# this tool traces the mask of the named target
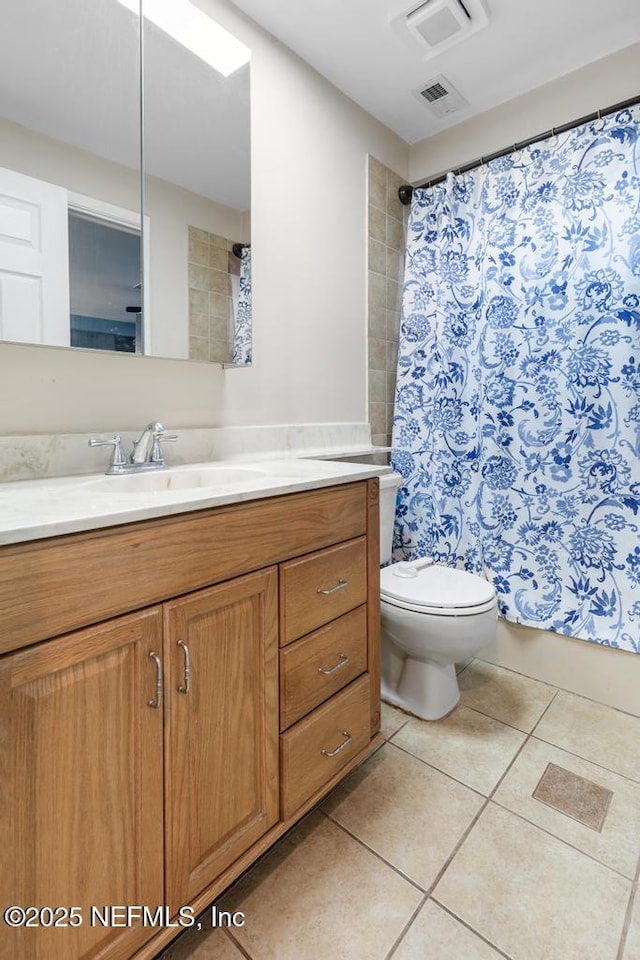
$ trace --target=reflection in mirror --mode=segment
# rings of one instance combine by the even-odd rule
[[[136,0],[66,0],[62,5],[43,0],[4,0],[0,45],[0,339],[198,359],[206,356],[189,347],[203,312],[191,310],[189,228],[228,239],[228,245],[249,239],[249,65],[224,79],[153,24],[146,25],[145,101],[148,171],[144,179],[145,215],[142,225],[140,194],[140,39]],[[234,334],[228,334],[226,355],[209,348],[206,359],[232,361]],[[208,339],[213,340],[212,310],[220,307],[215,292],[207,299]],[[227,276],[229,303],[233,303],[231,274]],[[150,11],[158,0],[144,0]],[[207,260],[206,271],[219,269]]]
[[[235,350],[241,262],[233,253],[234,243],[249,241],[250,171],[249,132],[249,49],[233,41],[240,49],[240,61],[217,69],[191,49],[190,38],[175,39],[144,0],[145,17],[143,38],[144,86],[144,188],[145,230],[151,252],[150,283],[153,323],[153,353],[187,356],[191,359],[247,365],[251,362],[251,350]],[[184,24],[192,17],[203,19],[195,25],[195,36],[201,38],[209,28],[220,30],[209,17],[187,0],[172,0],[172,11],[178,6]],[[250,331],[249,305],[245,296],[243,329]],[[156,9],[163,10],[165,0],[155,0]]]
[[[240,268],[234,290],[233,314],[234,318],[233,333],[233,362],[237,365],[251,365],[252,358],[251,269],[251,244],[233,244],[233,251],[240,261]]]
[[[63,4],[52,4],[44,0],[4,0],[0,42],[0,337],[14,341],[69,346],[77,340],[70,319],[77,306],[71,303],[70,290],[85,288],[84,264],[69,258],[71,239],[77,252],[77,206],[74,193],[81,194],[82,217],[92,208],[97,221],[109,226],[111,208],[125,211],[129,244],[137,263],[121,281],[131,288],[121,295],[130,302],[140,295],[140,204],[139,171],[140,141],[139,18],[113,0],[68,0]],[[115,301],[100,300],[101,288],[96,289],[90,303],[82,296],[82,315],[89,325],[110,320],[131,323],[124,311],[116,316]],[[135,350],[143,349],[138,335]]]
[[[142,352],[143,342],[140,320],[142,314],[141,289],[140,234],[119,224],[83,215],[71,208],[69,212],[69,274],[71,346],[115,351]]]

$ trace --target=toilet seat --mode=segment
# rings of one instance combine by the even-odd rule
[[[396,607],[424,614],[443,616],[455,616],[476,615],[491,609],[496,605],[495,591],[492,585],[480,576],[457,569],[432,563],[427,558],[414,561],[394,563],[382,569],[380,573],[381,600]]]

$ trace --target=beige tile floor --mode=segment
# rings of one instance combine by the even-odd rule
[[[204,917],[202,931],[190,930],[162,955],[167,960],[441,960],[640,960],[640,719],[476,659],[460,675],[461,703],[449,717],[435,723],[422,722],[388,706],[383,708],[384,745],[218,901],[218,909],[244,913],[244,927],[211,929]],[[531,796],[550,763],[596,785],[613,794],[600,832]]]

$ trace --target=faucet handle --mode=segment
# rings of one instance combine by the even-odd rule
[[[117,435],[109,440],[94,438],[89,439],[88,443],[90,447],[105,446],[113,446],[114,450],[108,472],[118,472],[118,469],[127,465],[128,461],[122,442],[120,435]]]
[[[162,449],[162,442],[167,441],[174,441],[178,440],[178,434],[167,434],[163,431],[155,434],[150,459],[150,463],[160,463],[164,464],[164,453]]]

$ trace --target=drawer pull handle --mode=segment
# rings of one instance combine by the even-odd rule
[[[329,758],[335,757],[339,753],[352,741],[352,737],[350,733],[346,731],[342,731],[342,735],[346,738],[339,746],[332,751],[328,751],[324,749],[321,750],[321,754]]]
[[[148,706],[155,709],[159,709],[162,701],[163,676],[161,659],[155,651],[149,651],[149,658],[155,662],[156,672],[155,698],[147,701]]]
[[[334,593],[348,586],[348,581],[340,578],[335,586],[331,588],[326,589],[318,587],[316,593],[324,595],[329,595]]]
[[[183,649],[184,655],[184,683],[178,687],[178,691],[183,694],[188,694],[190,687],[191,664],[190,657],[190,653],[187,645],[182,640],[178,640],[176,644]]]
[[[349,662],[349,657],[341,653],[339,662],[332,667],[327,669],[320,667],[318,668],[318,672],[324,675],[330,675],[345,667]]]

